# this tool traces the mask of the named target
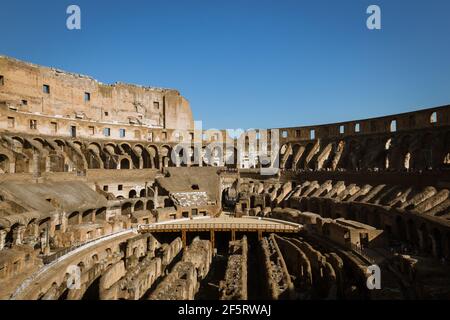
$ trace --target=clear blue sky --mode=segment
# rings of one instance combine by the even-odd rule
[[[196,120],[202,120],[205,128],[260,128],[304,125],[343,121],[403,112],[450,103],[450,0],[340,0],[216,0],[102,1],[61,0],[47,1],[2,0],[0,7],[0,53],[31,62],[89,75],[105,83],[118,81],[178,89],[190,102]],[[82,11],[82,31],[66,30],[66,9],[69,4],[78,4]],[[371,4],[378,4],[382,11],[382,31],[369,31],[366,27],[366,8]]]

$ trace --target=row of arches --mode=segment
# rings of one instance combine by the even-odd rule
[[[443,134],[439,131],[427,131],[418,133],[405,133],[389,136],[370,136],[357,138],[351,137],[342,140],[328,141],[322,141],[318,140],[314,143],[310,142],[305,145],[298,143],[291,143],[283,145],[280,150],[280,167],[284,169],[339,170],[387,170],[406,171],[444,169],[448,169],[450,164],[450,130]]]

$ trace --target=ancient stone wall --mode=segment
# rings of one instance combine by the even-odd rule
[[[248,295],[247,288],[247,284],[248,246],[247,239],[245,236],[240,240],[229,242],[229,253],[225,276],[225,280],[221,282],[221,292],[222,290],[221,300],[247,300]]]
[[[132,124],[174,129],[192,129],[193,124],[192,115],[188,101],[175,90],[147,87],[118,83],[111,85],[105,85],[89,77],[75,74],[55,69],[43,67],[0,56],[0,68],[3,78],[3,84],[0,88],[0,100],[9,102],[20,112],[32,113],[68,119],[79,119],[95,122]],[[69,133],[69,129],[63,133]]]

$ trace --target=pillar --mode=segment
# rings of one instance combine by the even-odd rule
[[[231,241],[236,241],[236,233],[234,229],[232,230],[231,231]]]
[[[215,233],[213,229],[211,230],[210,231],[210,238],[211,240],[212,248],[214,251],[215,245]]]
[[[0,230],[0,250],[3,250],[5,246],[7,231],[5,230]]]
[[[46,158],[46,172],[51,172],[51,159],[49,155],[47,155]]]
[[[153,192],[154,190],[154,207],[155,209],[159,207],[158,198],[158,188],[159,187],[155,186]]]
[[[262,231],[260,230],[258,230],[258,240],[262,240],[263,236],[262,235]]]
[[[19,225],[13,231],[13,244],[16,245],[21,245],[23,241],[23,236],[25,232],[25,226]]]
[[[39,153],[35,152],[33,153],[32,170],[33,176],[39,177],[40,176],[39,159]]]
[[[15,171],[16,163],[12,161],[10,163],[9,173],[15,173]]]
[[[186,230],[182,230],[182,240],[183,248],[185,249],[187,245],[187,244],[186,241],[187,243],[186,234]]]

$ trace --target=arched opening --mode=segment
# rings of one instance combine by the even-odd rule
[[[134,189],[130,190],[128,196],[131,200],[131,198],[136,198],[137,194],[136,190],[132,190]]]
[[[395,119],[391,121],[390,124],[390,132],[396,132],[397,130],[397,119],[396,121]]]
[[[117,169],[118,167],[117,159],[117,155],[119,152],[117,150],[117,146],[113,144],[108,144],[104,146],[102,155],[103,155],[104,168],[107,169]]]
[[[409,152],[407,152],[404,158],[404,169],[409,170],[410,168],[411,153]]]
[[[48,232],[50,227],[50,223],[51,221],[50,217],[44,219],[39,222],[39,234],[42,234],[44,232]]]
[[[104,207],[99,209],[98,209],[95,214],[95,219],[98,220],[106,220],[106,208]]]
[[[161,151],[162,163],[163,167],[168,167],[172,164],[171,157],[171,151],[170,147],[166,146],[162,146],[164,147],[161,147]]]
[[[128,159],[127,158],[123,158],[120,163],[120,168],[123,169],[130,169],[130,163]]]
[[[100,300],[100,294],[99,296],[100,286],[100,278],[102,277],[97,277],[86,290],[82,298],[82,300]]]
[[[167,199],[164,199],[164,207],[170,207],[174,205],[173,201],[169,198],[165,198]]]
[[[159,164],[158,151],[156,146],[148,146],[147,151],[148,149],[150,163],[150,167],[153,168],[159,168]]]
[[[130,169],[132,165],[134,169],[135,168],[139,168],[139,158],[135,151],[133,150],[129,144],[125,143],[123,143],[122,145],[121,143],[121,148],[128,154],[132,162],[132,164],[129,163],[129,165],[128,169]]]
[[[146,189],[142,189],[140,192],[140,197],[142,198],[147,196],[146,191]]]
[[[68,224],[71,225],[75,225],[79,223],[79,212],[77,211],[72,213],[68,216]]]
[[[153,200],[148,200],[150,201],[147,201],[146,205],[146,209],[149,210],[153,210],[155,208]]]
[[[32,241],[36,240],[37,236],[38,236],[37,231],[38,225],[37,227],[36,220],[37,219],[32,219],[27,225],[26,229],[23,236],[24,241],[30,240]]]
[[[139,211],[144,210],[144,203],[141,201],[137,201],[135,204],[134,211]]]
[[[151,157],[149,152],[143,147],[142,148],[142,154],[141,154],[143,161],[143,168],[151,168],[152,166]]]
[[[82,222],[85,223],[92,222],[93,218],[93,210],[88,210],[84,212],[83,211],[82,218]]]
[[[433,124],[437,123],[437,112],[433,112],[430,116],[430,123]]]
[[[121,214],[124,216],[129,216],[131,214],[131,210],[132,206],[131,203],[127,202],[128,203],[124,203],[121,208]]]
[[[99,169],[102,167],[100,161],[101,161],[100,152],[100,147],[96,144],[90,144],[88,148],[88,153],[86,159],[88,163],[88,168],[91,169]]]
[[[9,173],[10,162],[8,157],[6,155],[2,154],[0,154],[0,173]]]

